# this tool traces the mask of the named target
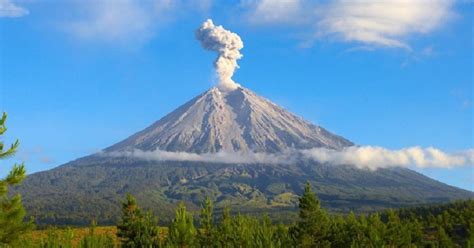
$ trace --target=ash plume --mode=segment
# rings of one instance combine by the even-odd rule
[[[237,34],[225,29],[220,25],[216,26],[210,18],[203,23],[195,33],[196,37],[201,43],[201,45],[204,49],[218,52],[218,56],[214,63],[215,68],[219,78],[218,88],[222,90],[232,90],[240,86],[232,80],[232,77],[236,68],[238,68],[237,60],[243,57],[239,50],[243,48],[243,43],[241,39]]]

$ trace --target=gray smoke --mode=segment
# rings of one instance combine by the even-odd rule
[[[225,29],[221,26],[215,26],[212,20],[208,18],[200,27],[196,32],[196,38],[201,42],[201,46],[205,49],[218,52],[218,56],[214,64],[219,80],[218,88],[222,90],[232,90],[240,86],[232,80],[232,77],[236,68],[238,68],[237,60],[243,57],[239,50],[243,48],[243,43],[238,35]]]

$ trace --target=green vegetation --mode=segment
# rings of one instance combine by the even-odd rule
[[[126,193],[131,193],[143,209],[151,210],[159,220],[161,225],[168,225],[174,218],[174,211],[180,202],[185,202],[188,211],[198,213],[203,201],[209,196],[214,203],[215,213],[220,215],[226,206],[233,206],[233,215],[237,209],[242,214],[258,215],[269,214],[272,220],[290,224],[297,217],[298,205],[298,196],[303,193],[306,181],[310,181],[321,200],[321,207],[332,213],[341,213],[348,214],[351,210],[358,214],[393,208],[409,207],[425,204],[439,204],[457,200],[474,198],[474,193],[446,185],[407,169],[399,168],[390,168],[374,171],[359,169],[353,166],[339,166],[301,162],[292,165],[262,164],[226,164],[182,161],[146,161],[129,158],[120,158],[95,155],[73,161],[67,164],[48,171],[39,172],[28,176],[24,182],[16,190],[22,194],[25,207],[29,216],[33,216],[39,226],[53,225],[58,226],[87,226],[93,218],[100,225],[113,225],[118,222],[121,211],[121,203]]]
[[[157,219],[153,217],[151,213],[148,212],[143,214],[141,209],[137,206],[135,198],[128,193],[126,200],[122,206],[122,218],[117,227],[118,230],[117,235],[120,239],[123,247],[155,247],[159,245],[159,232],[157,223]]]
[[[23,207],[20,194],[15,194],[13,197],[8,194],[9,187],[19,184],[24,180],[26,173],[25,168],[23,164],[15,164],[6,178],[0,180],[0,247],[17,244],[20,237],[27,231],[32,228],[32,222],[24,222],[24,218],[26,213]],[[4,159],[14,155],[19,145],[19,141],[17,140],[5,151],[3,142],[0,141],[0,159]],[[4,134],[7,130],[5,123],[7,116],[4,112],[0,122],[0,136]]]
[[[387,211],[358,216],[353,213],[346,215],[330,215],[319,205],[319,200],[313,192],[309,183],[299,201],[300,205],[299,217],[292,226],[273,223],[267,215],[258,218],[241,214],[231,215],[229,207],[219,216],[214,216],[212,200],[206,199],[202,205],[197,229],[194,225],[192,216],[182,204],[177,208],[174,219],[168,227],[158,227],[156,220],[149,212],[144,214],[132,196],[128,195],[123,205],[122,219],[117,227],[117,236],[114,228],[97,227],[93,224],[87,232],[82,229],[60,229],[45,230],[35,238],[28,236],[22,242],[20,247],[167,247],[330,247],[342,248],[351,247],[461,247],[471,248],[474,240],[474,201],[461,201],[448,204]]]

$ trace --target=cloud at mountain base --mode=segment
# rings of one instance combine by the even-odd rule
[[[359,168],[376,169],[380,168],[399,167],[436,168],[451,168],[461,166],[474,166],[474,149],[471,149],[456,153],[447,153],[432,147],[425,148],[417,147],[411,147],[394,150],[387,149],[382,147],[372,146],[352,146],[339,151],[322,148],[318,148],[301,151],[302,155],[307,158],[315,160],[322,163],[341,164],[350,164]]]
[[[463,166],[474,166],[474,149],[471,149],[456,153],[448,153],[432,147],[425,148],[417,147],[410,147],[396,150],[392,150],[375,146],[352,146],[341,150],[335,150],[323,148],[316,148],[304,150],[290,150],[279,153],[226,152],[222,151],[215,153],[202,153],[202,154],[183,152],[173,152],[157,150],[153,151],[147,151],[137,150],[106,153],[100,153],[105,156],[122,157],[132,157],[152,161],[191,161],[196,162],[253,164],[288,164],[297,163],[300,159],[311,160],[326,164],[341,165],[351,165],[363,169],[375,170],[380,168],[401,167],[432,168],[451,168]]]
[[[222,163],[226,163],[233,164],[231,163],[248,164],[262,163],[273,164],[286,164],[296,162],[295,154],[289,151],[281,154],[258,153],[230,152],[221,151],[216,153],[203,153],[173,152],[159,150],[151,151],[144,151],[136,149],[137,150],[106,153],[101,153],[106,156],[123,157],[131,157],[153,161],[184,161],[201,162]]]

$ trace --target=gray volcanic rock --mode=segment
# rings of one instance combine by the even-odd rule
[[[136,149],[147,151],[157,150],[193,152],[194,153],[211,153],[221,151],[244,151],[275,153],[290,149],[305,149],[317,147],[322,147],[334,149],[340,149],[354,144],[339,136],[332,134],[321,127],[311,124],[287,111],[266,99],[259,96],[247,89],[241,88],[228,92],[224,92],[215,87],[188,102],[144,130],[104,150],[108,152]]]

